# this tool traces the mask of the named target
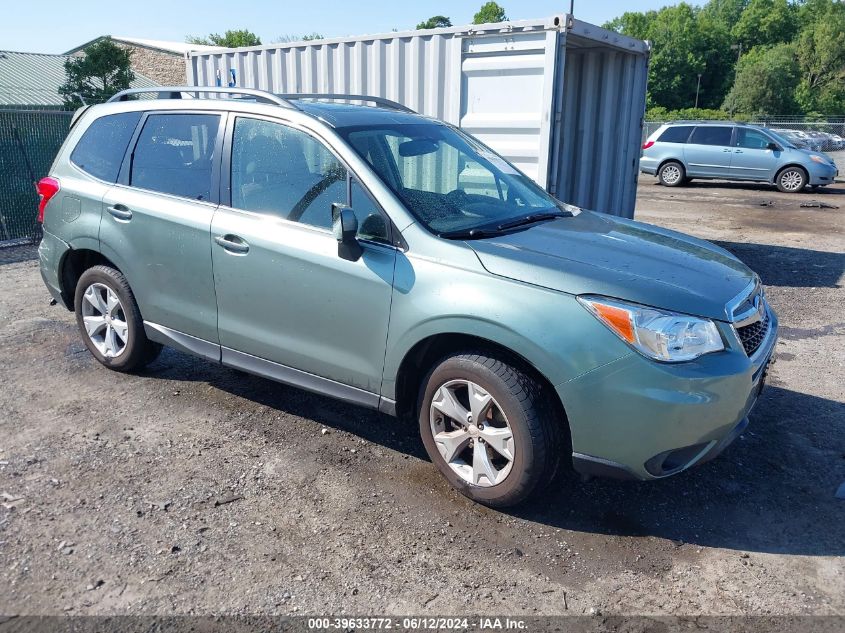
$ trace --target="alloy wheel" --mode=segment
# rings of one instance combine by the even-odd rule
[[[665,183],[670,185],[675,184],[681,179],[681,170],[675,165],[667,165],[662,171],[662,178]]]
[[[795,191],[799,189],[803,186],[803,176],[798,170],[791,169],[784,172],[781,176],[780,181],[783,188],[789,191]]]
[[[125,352],[128,341],[128,328],[124,308],[117,295],[111,288],[101,283],[93,283],[84,291],[81,309],[86,333],[97,350],[106,358],[116,358]]]
[[[512,430],[503,411],[495,399],[481,386],[471,381],[460,379],[447,382],[439,387],[433,397],[430,410],[430,425],[434,441],[440,454],[452,470],[464,481],[476,486],[489,487],[502,483],[512,470],[514,456],[514,444]]]

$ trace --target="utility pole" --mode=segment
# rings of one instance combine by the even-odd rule
[[[694,108],[697,109],[698,107],[699,97],[700,85],[701,81],[702,73],[698,73],[698,79],[696,92],[695,103]]]

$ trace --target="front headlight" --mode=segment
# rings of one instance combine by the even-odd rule
[[[823,157],[819,155],[811,154],[809,158],[815,162],[822,164],[828,164],[828,160],[827,160]]]
[[[705,354],[724,350],[724,344],[715,323],[708,319],[685,315],[598,296],[580,296],[577,300],[612,331],[639,352],[652,359],[667,362],[679,362],[692,360]]]

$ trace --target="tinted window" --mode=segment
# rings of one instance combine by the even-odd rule
[[[712,126],[702,126],[696,128],[688,142],[695,144],[723,146],[730,146],[732,131],[732,127]]]
[[[209,200],[212,184],[212,166],[219,122],[219,115],[197,114],[156,114],[148,117],[136,145],[133,155],[130,184],[136,187],[198,200]]]
[[[661,135],[657,142],[680,143],[685,143],[689,137],[690,133],[693,129],[692,126],[674,126],[666,129]]]
[[[330,229],[332,221],[332,203],[349,204],[347,197],[347,170],[327,147],[306,133],[275,122],[239,117],[236,121],[233,138],[231,167],[232,207],[252,211],[273,214],[285,219]],[[357,183],[352,184],[352,204],[359,221],[359,234],[374,239],[387,239],[386,225],[379,211]]]
[[[737,139],[735,145],[738,147],[753,149],[766,149],[768,144],[772,142],[771,139],[761,132],[756,130],[745,128],[737,128]]]
[[[94,121],[84,133],[71,154],[71,161],[85,171],[95,177],[108,182],[115,182],[128,145],[141,116],[141,112],[128,112],[119,114],[104,116]]]

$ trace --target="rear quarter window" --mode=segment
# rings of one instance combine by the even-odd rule
[[[141,112],[129,112],[104,116],[97,119],[85,131],[71,154],[70,160],[75,165],[87,173],[99,179],[112,183],[116,182],[120,167],[128,145],[141,116]]]
[[[689,137],[694,126],[674,126],[668,128],[662,133],[658,139],[658,142],[677,143],[685,143]]]

